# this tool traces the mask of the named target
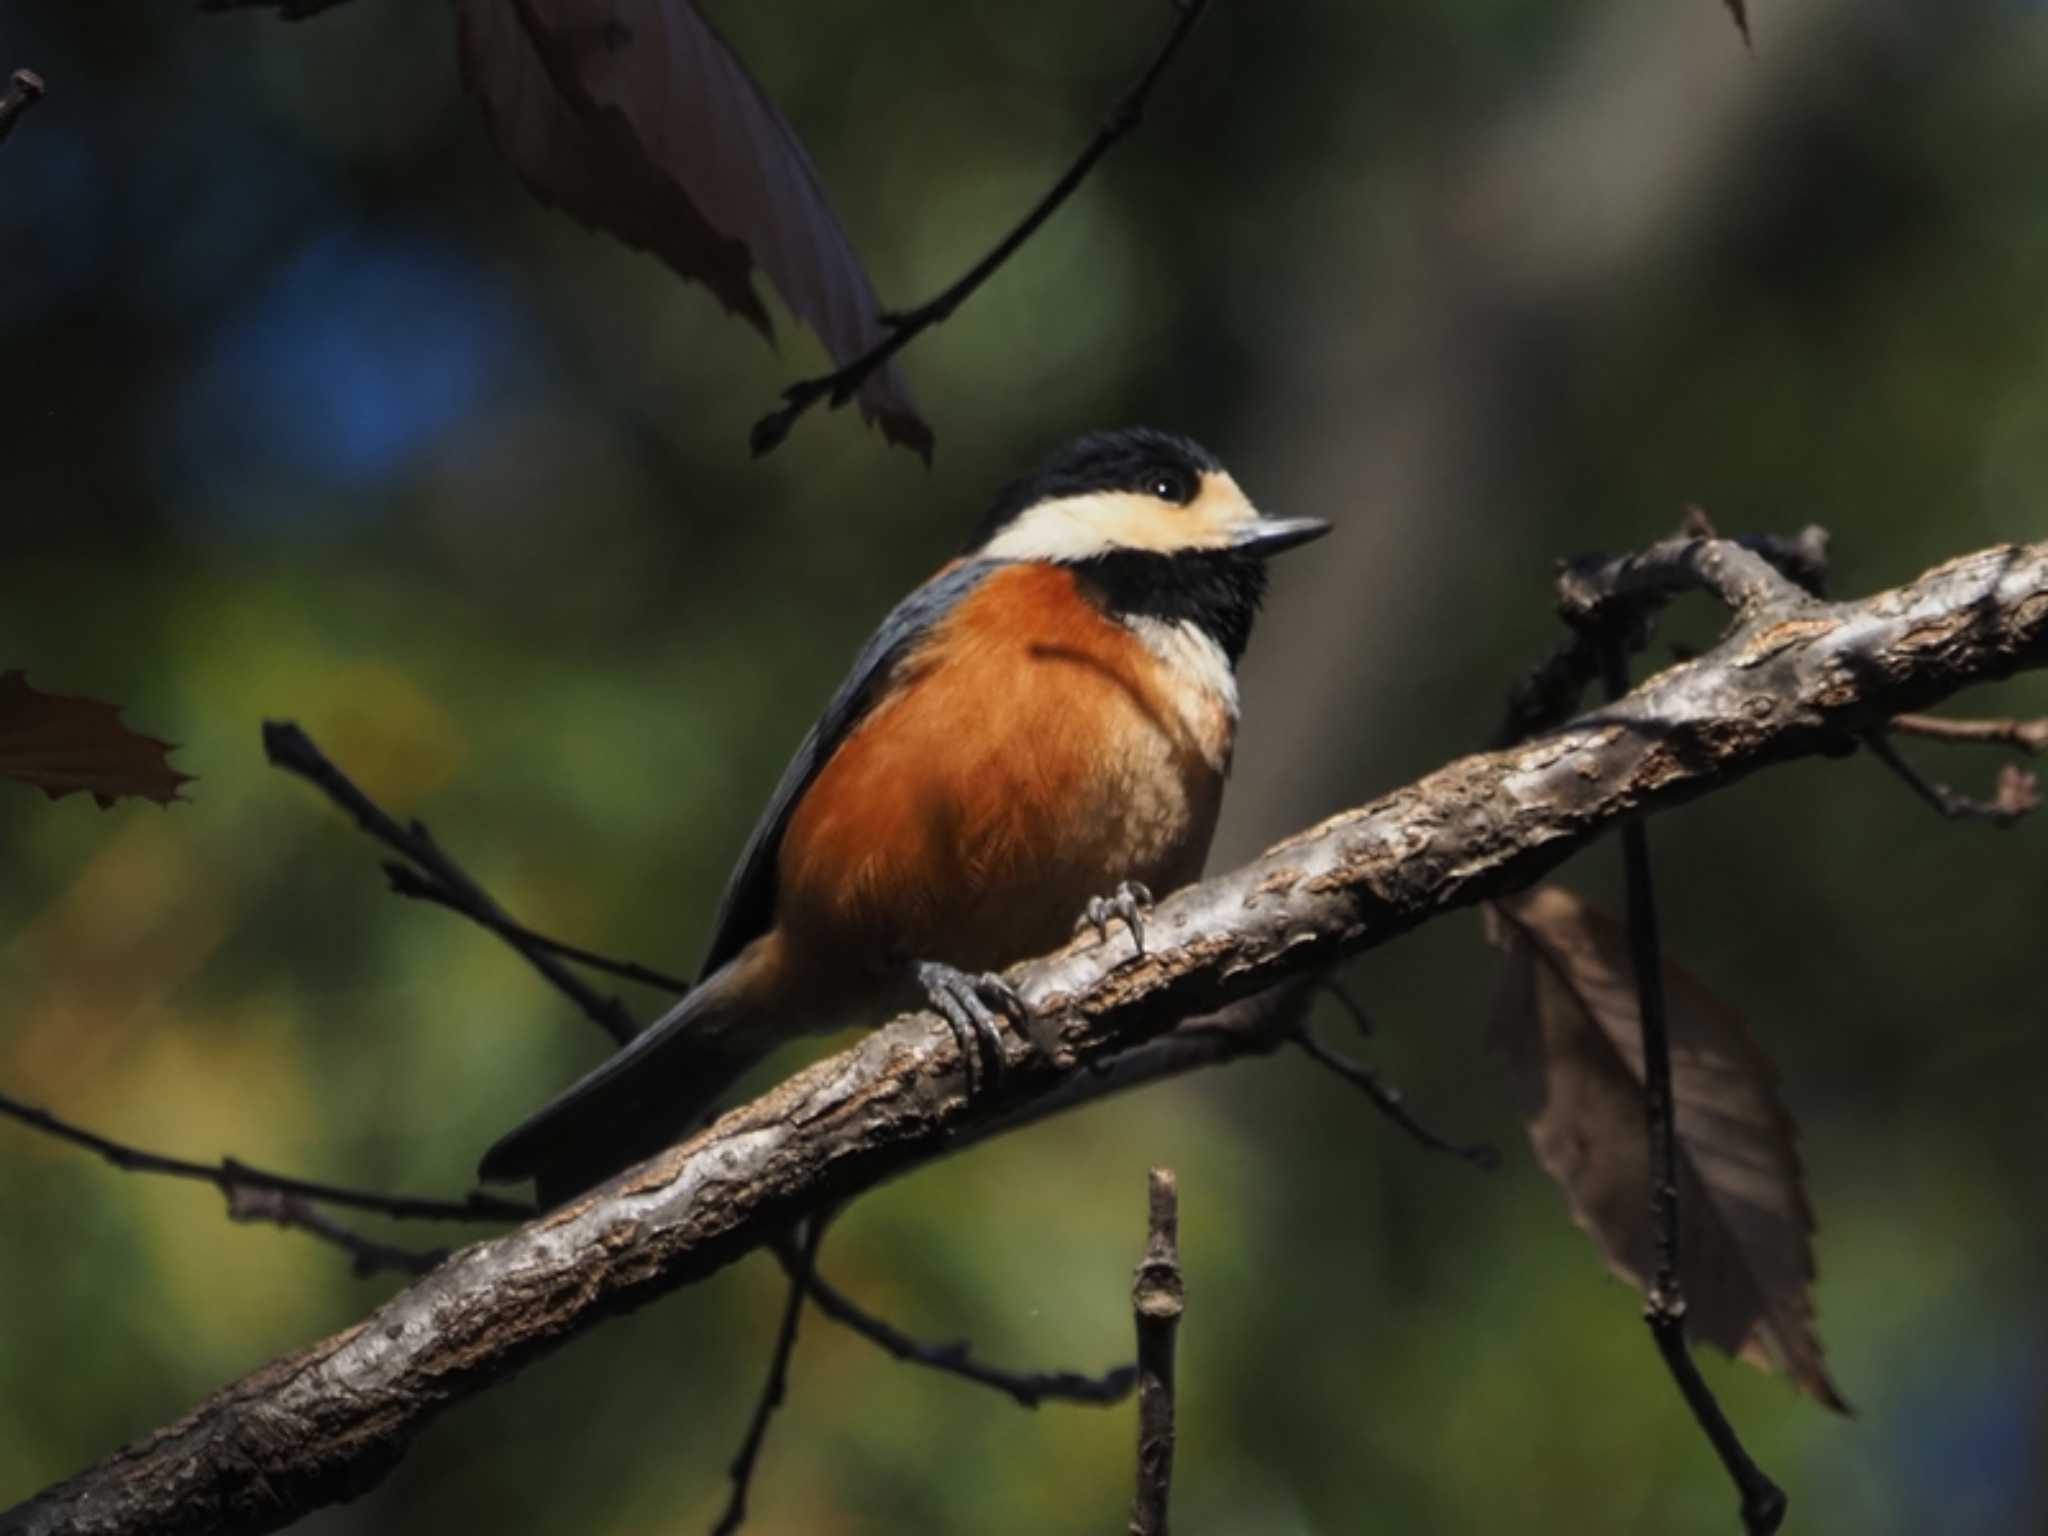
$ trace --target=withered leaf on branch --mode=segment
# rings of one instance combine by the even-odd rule
[[[1804,1190],[1795,1125],[1776,1093],[1773,1069],[1736,1014],[1668,956],[1664,968],[1679,1156],[1680,1266],[1689,1333],[1761,1368],[1780,1370],[1826,1407],[1849,1411],[1825,1369],[1812,1303],[1814,1217]],[[1549,885],[1495,905],[1487,914],[1489,938],[1506,953],[1492,1036],[1510,1063],[1537,1160],[1564,1192],[1573,1220],[1594,1239],[1612,1271],[1645,1289],[1655,1263],[1649,1208],[1650,1176],[1638,1002],[1625,929],[1560,886]]]
[[[494,142],[537,198],[660,258],[682,277],[700,283],[766,335],[771,325],[750,277],[758,263],[794,312],[817,331],[835,362],[844,365],[884,337],[873,285],[826,196],[815,166],[790,125],[708,21],[686,0],[456,0],[460,60],[465,85],[481,101]],[[858,394],[863,416],[893,441],[928,456],[932,438],[893,362],[873,372]]]
[[[167,759],[171,744],[137,733],[121,723],[118,707],[88,698],[44,693],[30,686],[23,671],[0,672],[0,776],[39,787],[54,800],[75,792],[89,792],[103,808],[124,796],[142,796],[166,805],[178,797],[179,786],[191,777],[172,768]]]

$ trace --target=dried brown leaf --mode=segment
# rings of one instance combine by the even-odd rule
[[[795,313],[817,331],[836,364],[845,365],[884,337],[874,288],[824,190],[815,166],[793,129],[725,42],[688,0],[457,0],[459,51],[465,85],[480,102],[499,150],[538,199],[658,257],[684,278],[706,284],[724,305],[767,334],[771,325],[750,278],[757,262]],[[893,362],[871,373],[858,396],[864,418],[879,425],[885,437],[928,456],[932,438]]]
[[[118,707],[87,698],[44,693],[30,686],[23,671],[0,672],[0,776],[39,787],[54,800],[75,792],[89,792],[103,808],[124,796],[144,797],[166,804],[178,797],[179,786],[191,777],[171,768],[166,758],[171,744],[139,734],[120,723]]]
[[[1680,1164],[1680,1267],[1690,1334],[1761,1368],[1784,1371],[1802,1389],[1831,1409],[1849,1411],[1825,1369],[1812,1303],[1814,1217],[1805,1193],[1795,1125],[1777,1095],[1772,1068],[1735,1013],[1689,973],[1666,958],[1665,981]],[[1654,1268],[1638,1001],[1624,928],[1561,887],[1545,885],[1489,912],[1489,936],[1507,957],[1494,1023],[1494,1041],[1511,1063],[1537,1160],[1563,1190],[1574,1222],[1592,1237],[1613,1271],[1643,1289]]]
[[[1746,11],[1746,0],[1724,0],[1724,3],[1734,20],[1746,45],[1752,42],[1749,23]]]

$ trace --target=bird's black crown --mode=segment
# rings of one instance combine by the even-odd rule
[[[1156,494],[1166,490],[1169,499],[1185,503],[1194,499],[1203,473],[1220,471],[1223,465],[1206,448],[1183,436],[1153,428],[1135,427],[1087,434],[1068,443],[1032,474],[1012,482],[999,492],[978,527],[969,548],[979,547],[1025,510],[1042,502],[1062,497],[1114,491]]]

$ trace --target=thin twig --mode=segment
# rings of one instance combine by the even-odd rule
[[[1767,606],[1792,611],[1817,594],[1819,577],[1827,568],[1826,532],[1812,525],[1792,540],[1759,535],[1733,539],[1690,533],[1659,542],[1642,551],[1612,558],[1590,557],[1565,563],[1556,576],[1561,616],[1576,627],[1604,635],[1633,633],[1645,616],[1686,591],[1709,590],[1739,617]]]
[[[933,298],[909,311],[885,313],[882,318],[890,333],[864,353],[834,371],[795,382],[783,391],[783,404],[760,419],[749,433],[752,451],[757,457],[778,447],[797,420],[822,399],[837,410],[856,394],[868,377],[929,328],[945,320],[990,277],[1055,213],[1108,151],[1139,125],[1147,98],[1206,7],[1207,0],[1172,0],[1177,19],[1159,51],[1079,156],[1021,220],[961,278]]]
[[[302,21],[345,3],[345,0],[196,0],[196,8],[202,12],[222,12],[244,9],[275,9],[285,21]]]
[[[1585,689],[1600,676],[1599,650],[1577,633],[1557,644],[1552,653],[1511,686],[1505,715],[1488,745],[1497,748],[1513,745],[1565,721],[1575,713]]]
[[[266,721],[262,729],[266,756],[273,765],[306,779],[349,815],[365,833],[408,860],[440,894],[438,899],[501,937],[621,1046],[637,1035],[638,1026],[618,998],[599,994],[563,965],[550,948],[530,941],[525,931],[436,843],[425,825],[418,820],[402,825],[374,802],[319,750],[304,730],[291,721]]]
[[[217,1165],[199,1164],[134,1148],[66,1123],[46,1111],[0,1096],[0,1113],[43,1133],[94,1152],[121,1170],[179,1177],[213,1184],[225,1196],[227,1217],[236,1222],[265,1222],[310,1234],[347,1252],[354,1274],[363,1278],[385,1270],[422,1275],[446,1259],[447,1249],[409,1249],[379,1242],[333,1219],[314,1204],[315,1198],[399,1217],[486,1222],[523,1219],[533,1208],[478,1192],[462,1203],[424,1200],[328,1186],[253,1169],[228,1158]]]
[[[1319,984],[1321,990],[1337,1001],[1362,1038],[1370,1040],[1376,1036],[1377,1031],[1372,1019],[1348,988],[1333,975],[1322,978]]]
[[[1618,635],[1631,652],[1646,644],[1655,612],[1689,589],[1711,590],[1739,614],[1759,602],[1791,598],[1793,588],[1815,599],[1824,595],[1829,571],[1828,537],[1824,529],[1811,525],[1796,535],[1752,534],[1723,539],[1701,507],[1687,507],[1680,535],[1619,559],[1595,556],[1560,562],[1556,574],[1560,612],[1572,629],[1570,637],[1512,687],[1505,717],[1491,744],[1506,747],[1564,722],[1575,712],[1584,690],[1603,676],[1606,637]]]
[[[1167,1536],[1169,1502],[1176,1440],[1175,1405],[1175,1352],[1178,1328],[1186,1300],[1178,1246],[1177,1178],[1171,1169],[1153,1168],[1148,1176],[1148,1238],[1134,1277],[1132,1295],[1138,1355],[1138,1424],[1136,1488],[1128,1530],[1131,1536]]]
[[[1745,48],[1753,49],[1753,41],[1746,9],[1745,0],[1724,0],[1724,4],[1738,28]],[[335,0],[327,0],[328,4]]]
[[[1043,1401],[1054,1400],[1094,1405],[1112,1405],[1128,1397],[1137,1379],[1136,1365],[1121,1365],[1095,1377],[1072,1371],[1015,1372],[987,1365],[973,1358],[970,1344],[964,1340],[940,1344],[916,1339],[863,1309],[814,1271],[807,1282],[811,1300],[827,1317],[861,1335],[898,1360],[917,1364],[995,1389],[1011,1397],[1022,1407],[1034,1409]],[[776,1256],[793,1282],[798,1277],[801,1255],[795,1243],[787,1237],[773,1245]]]
[[[1293,1041],[1311,1060],[1363,1092],[1376,1109],[1426,1149],[1450,1155],[1489,1172],[1500,1166],[1499,1149],[1488,1143],[1461,1144],[1447,1140],[1421,1124],[1407,1108],[1400,1088],[1386,1082],[1375,1069],[1322,1044],[1305,1024],[1293,1035]]]
[[[771,1417],[785,1398],[789,1363],[794,1349],[803,1303],[815,1271],[816,1255],[831,1213],[821,1212],[812,1216],[804,1225],[767,1376],[741,1445],[728,1469],[733,1487],[727,1506],[712,1530],[712,1536],[729,1536],[744,1523],[750,1485]]]
[[[1649,1204],[1656,1263],[1646,1297],[1645,1319],[1668,1370],[1739,1492],[1741,1519],[1749,1536],[1767,1536],[1779,1528],[1787,1512],[1787,1496],[1747,1452],[1698,1369],[1685,1335],[1686,1304],[1680,1278],[1680,1224],[1677,1132],[1663,982],[1663,968],[1646,827],[1639,817],[1623,823],[1622,832],[1629,946],[1637,983],[1650,1166]],[[1628,663],[1623,645],[1611,640],[1606,651],[1606,689],[1612,702],[1629,693]]]
[[[266,1222],[314,1236],[343,1250],[351,1259],[351,1271],[359,1278],[367,1278],[386,1270],[417,1276],[438,1267],[449,1256],[446,1248],[414,1249],[383,1243],[358,1232],[329,1216],[306,1198],[270,1188],[236,1185],[227,1192],[227,1214],[236,1222]]]
[[[1964,794],[1943,783],[1925,777],[1896,750],[1883,731],[1869,733],[1864,739],[1873,756],[1944,818],[1984,820],[2002,829],[2014,825],[2038,807],[2040,800],[2039,780],[2034,773],[2009,763],[2002,766],[1993,797],[1985,801]]]
[[[2038,755],[2048,750],[2048,717],[1987,719],[1964,719],[1918,714],[1896,716],[1888,726],[1893,733],[1956,744],[2002,746],[2030,755]]]
[[[392,860],[382,864],[393,894],[440,905],[474,920],[517,946],[531,945],[577,964],[624,979],[680,995],[693,985],[684,979],[636,962],[619,960],[539,932],[502,915],[480,913],[430,879],[421,876],[412,866]]]
[[[11,132],[17,120],[41,101],[46,93],[46,84],[39,74],[27,69],[17,69],[13,73],[4,92],[0,94],[0,141],[4,141]]]
[[[391,1195],[317,1182],[255,1168],[228,1156],[212,1165],[146,1151],[82,1129],[44,1110],[0,1095],[0,1114],[93,1152],[124,1171],[152,1173],[210,1183],[231,1199],[236,1188],[266,1189],[321,1203],[359,1209],[402,1219],[491,1222],[524,1220],[536,1214],[536,1207],[474,1190],[462,1201]]]

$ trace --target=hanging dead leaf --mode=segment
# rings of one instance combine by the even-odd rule
[[[1777,1096],[1771,1065],[1733,1012],[1686,971],[1666,959],[1665,981],[1680,1167],[1680,1265],[1689,1333],[1761,1368],[1781,1370],[1822,1404],[1845,1413],[1849,1408],[1827,1375],[1813,1317],[1813,1214],[1804,1191],[1795,1124]],[[1638,1001],[1624,928],[1561,887],[1546,886],[1489,909],[1489,937],[1507,956],[1492,1035],[1512,1066],[1536,1158],[1565,1194],[1573,1220],[1594,1239],[1612,1271],[1644,1289],[1654,1267]]]
[[[657,257],[686,279],[703,283],[731,310],[768,334],[770,323],[750,278],[757,262],[795,313],[816,330],[836,363],[845,365],[885,336],[873,286],[826,195],[814,164],[792,128],[726,43],[688,0],[456,0],[459,48],[464,83],[479,100],[499,150],[538,199]],[[858,395],[864,418],[927,459],[933,439],[893,361],[871,374]]]
[[[1752,41],[1746,9],[1746,0],[1724,0],[1724,3],[1734,20],[1746,45]]]
[[[124,796],[139,796],[167,804],[178,797],[179,786],[191,777],[171,768],[166,758],[171,744],[134,732],[120,722],[118,707],[87,698],[44,693],[30,686],[23,671],[0,672],[0,775],[41,788],[54,800],[75,792],[89,792],[103,808]]]

